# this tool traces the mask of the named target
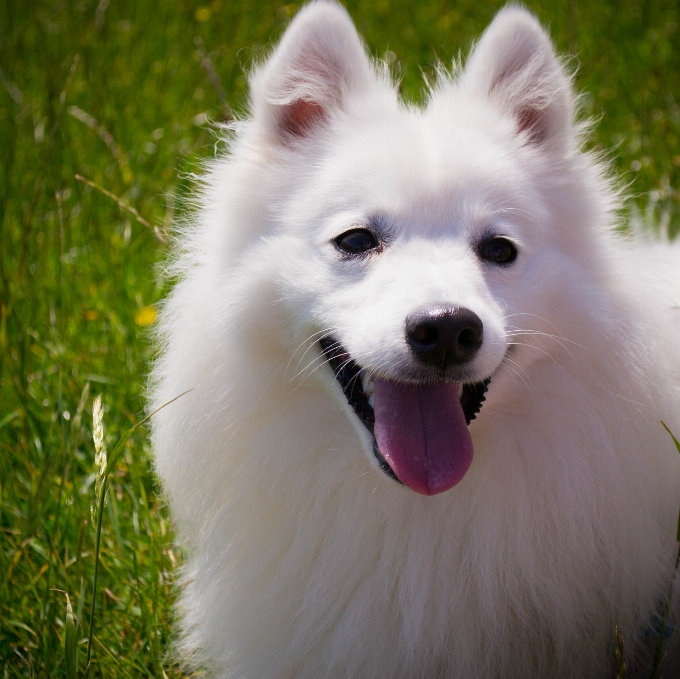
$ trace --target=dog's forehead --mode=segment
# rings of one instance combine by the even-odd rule
[[[401,231],[413,228],[452,231],[463,225],[466,230],[482,226],[497,215],[525,209],[524,201],[537,203],[529,180],[512,152],[483,127],[474,125],[467,118],[447,118],[439,111],[409,109],[396,112],[379,120],[370,120],[343,132],[330,141],[330,148],[311,176],[309,184],[295,199],[295,212],[302,207],[313,223],[325,231],[338,229],[355,219],[359,222],[372,216],[383,216]]]
[[[442,189],[454,190],[472,183],[479,185],[481,180],[491,179],[498,183],[517,173],[518,169],[508,148],[483,127],[464,117],[447,119],[438,111],[412,109],[400,110],[387,117],[357,126],[350,135],[344,132],[338,136],[337,144],[343,148],[332,149],[329,166],[335,177],[362,177],[378,184],[383,189],[394,185],[404,196],[425,191],[436,192]]]

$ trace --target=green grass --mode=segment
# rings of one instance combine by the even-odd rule
[[[159,273],[167,245],[158,238],[169,226],[190,187],[183,178],[213,153],[215,139],[204,119],[220,120],[230,108],[242,112],[246,85],[244,71],[281,32],[296,7],[275,2],[110,0],[0,0],[0,665],[3,677],[65,677],[64,643],[68,621],[64,591],[70,595],[77,629],[80,671],[84,669],[94,562],[94,531],[90,522],[95,473],[91,412],[93,395],[102,393],[108,448],[144,414],[144,381],[149,357],[147,333],[157,303],[170,285]],[[592,142],[596,148],[614,148],[613,164],[624,175],[639,206],[655,205],[659,220],[663,212],[680,224],[680,54],[679,1],[591,2],[548,0],[528,4],[550,26],[558,46],[580,65],[576,85],[587,94],[586,111],[601,119]],[[91,677],[184,676],[166,655],[172,628],[173,583],[182,555],[173,544],[171,523],[152,473],[147,434],[142,427],[129,438],[109,480],[109,500],[102,517],[101,560],[95,606]],[[373,54],[389,57],[409,99],[419,98],[423,72],[430,73],[437,57],[445,61],[468,48],[501,4],[497,2],[422,0],[358,2],[347,2]],[[74,177],[78,174],[118,197],[118,201]],[[137,210],[142,221],[119,205],[120,201]]]

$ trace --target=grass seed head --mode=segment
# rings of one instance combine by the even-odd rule
[[[97,395],[94,401],[93,408],[93,437],[95,449],[95,464],[96,470],[95,493],[94,501],[91,506],[91,518],[93,526],[96,527],[96,520],[106,473],[107,465],[107,454],[104,439],[103,410],[101,400],[101,395]]]

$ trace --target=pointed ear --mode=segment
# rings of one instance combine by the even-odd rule
[[[557,57],[549,37],[534,16],[522,8],[510,6],[500,11],[485,32],[469,58],[463,77],[465,85],[471,90],[489,98],[508,114],[515,118],[518,133],[526,135],[527,142],[535,146],[550,145],[559,147],[568,143],[572,129],[574,101],[570,79]]]
[[[297,14],[272,55],[251,77],[250,86],[254,119],[269,126],[283,143],[310,135],[313,129],[329,120],[332,115],[345,109],[350,98],[366,92],[376,79],[363,45],[347,12],[337,3],[323,0],[309,4]]]

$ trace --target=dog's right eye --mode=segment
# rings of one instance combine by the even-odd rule
[[[480,244],[479,249],[479,254],[482,259],[489,262],[500,265],[510,265],[517,257],[517,249],[511,241],[502,237],[493,237]]]
[[[352,255],[362,254],[378,248],[379,242],[371,231],[364,229],[353,229],[338,236],[334,241],[337,247],[344,253]]]

